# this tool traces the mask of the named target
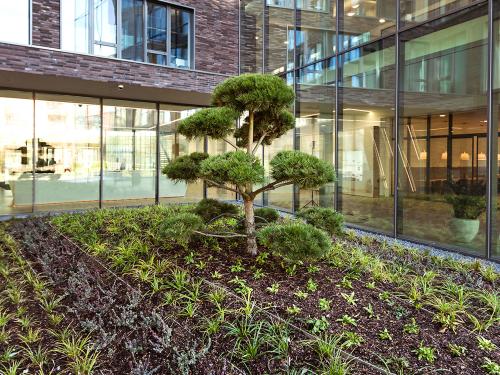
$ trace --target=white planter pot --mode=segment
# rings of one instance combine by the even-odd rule
[[[450,228],[453,236],[455,240],[459,242],[470,243],[475,238],[478,233],[480,225],[479,219],[472,220],[470,219],[465,219],[453,218],[450,222]]]

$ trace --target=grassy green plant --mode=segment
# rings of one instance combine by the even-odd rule
[[[403,330],[404,333],[411,334],[418,334],[420,331],[420,327],[416,321],[416,319],[415,318],[411,318],[411,322],[404,325]]]
[[[309,327],[309,329],[313,334],[317,334],[322,332],[326,330],[329,326],[329,323],[325,316],[320,317],[322,318],[312,318],[307,320],[307,323]]]
[[[321,311],[327,311],[331,310],[331,301],[327,299],[323,298],[320,298],[318,301],[318,306]]]
[[[500,375],[500,364],[497,363],[493,361],[489,358],[486,357],[485,356],[484,361],[481,366],[481,368],[483,368],[487,374],[494,375]]]
[[[385,328],[381,331],[380,331],[378,335],[381,340],[393,341],[393,338],[391,334],[388,330],[389,329]]]
[[[353,317],[347,314],[344,314],[342,317],[337,319],[336,321],[339,322],[343,325],[348,325],[357,326],[357,320]]]
[[[453,357],[460,357],[465,356],[467,352],[467,348],[464,347],[453,343],[449,343],[448,345],[448,349],[450,353]]]
[[[492,341],[482,336],[477,336],[478,349],[479,348],[482,350],[490,352],[495,350],[497,347]]]
[[[419,360],[421,360],[425,361],[429,363],[433,363],[436,359],[437,358],[436,353],[436,349],[432,347],[426,346],[423,345],[423,342],[420,342],[419,347],[413,351],[416,355]]]

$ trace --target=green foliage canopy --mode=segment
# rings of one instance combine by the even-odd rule
[[[210,157],[202,162],[200,171],[201,177],[222,185],[226,183],[241,186],[247,184],[254,184],[264,182],[264,168],[258,158],[245,152],[239,151],[230,152],[220,155]]]
[[[235,216],[239,214],[239,210],[236,205],[223,202],[213,199],[202,199],[197,205],[193,212],[202,217],[205,222],[209,222],[215,218],[222,215],[226,215]]]
[[[281,151],[270,161],[271,169],[271,176],[277,181],[290,181],[304,189],[309,189],[318,187],[327,183],[336,182],[335,172],[332,165],[311,155],[297,151]]]
[[[342,214],[330,208],[320,207],[311,207],[302,209],[298,212],[296,216],[306,221],[307,223],[325,231],[331,235],[340,235],[343,231],[343,227],[344,219]]]
[[[253,142],[257,142],[264,136],[262,143],[269,146],[274,140],[284,135],[288,131],[294,128],[295,124],[295,116],[287,110],[283,110],[277,113],[267,112],[256,112],[254,118],[254,133]],[[237,140],[237,145],[240,147],[248,147],[249,118],[247,116],[242,126],[235,131],[234,135]]]
[[[162,173],[166,175],[170,179],[176,182],[184,181],[189,183],[194,182],[200,178],[200,166],[201,162],[209,157],[207,153],[192,153],[192,154],[180,157],[172,161],[163,168]]]
[[[257,236],[260,243],[274,253],[278,254],[291,261],[307,261],[319,259],[327,254],[331,249],[332,245],[332,241],[325,232],[310,225],[299,222],[289,222],[285,223],[274,223],[266,226],[258,231]]]
[[[282,78],[268,74],[246,74],[230,78],[218,85],[214,91],[213,98],[214,105],[231,108],[241,113],[245,111],[266,112],[281,112],[281,110],[292,105],[295,97],[293,90]]]
[[[240,114],[231,109],[226,107],[222,107],[220,108],[211,108],[203,109],[184,119],[178,124],[178,132],[189,139],[196,138],[201,138],[205,136],[215,139],[223,139],[233,133],[235,128],[235,122]]]

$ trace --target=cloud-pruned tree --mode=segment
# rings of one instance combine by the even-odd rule
[[[178,158],[167,165],[162,172],[171,180],[190,183],[200,179],[206,181],[208,186],[221,188],[240,194],[244,204],[247,251],[255,256],[258,250],[257,246],[254,207],[254,201],[259,194],[285,186],[294,184],[307,189],[316,188],[335,180],[335,173],[332,165],[313,156],[297,151],[281,151],[270,162],[270,172],[271,180],[266,179],[261,161],[255,154],[262,144],[269,145],[295,126],[295,119],[290,110],[295,98],[293,90],[280,77],[264,74],[245,74],[240,76],[229,78],[216,87],[213,94],[213,108],[202,109],[179,123],[178,132],[189,139],[206,137],[227,142],[235,150],[216,156],[211,156],[201,153],[196,153]],[[237,119],[245,116],[242,126],[236,129]]]

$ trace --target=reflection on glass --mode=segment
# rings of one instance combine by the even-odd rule
[[[0,215],[14,214],[32,212],[33,184],[33,151],[32,147],[33,131],[33,101],[30,93],[24,93],[9,91],[0,91]]]
[[[376,0],[372,1],[352,0],[343,0],[343,12],[340,19],[340,49],[347,49],[370,41],[377,38],[389,35],[395,32],[396,7],[396,0]]]
[[[264,0],[240,0],[240,16],[241,20],[240,25],[240,67],[241,73],[249,73],[262,72],[263,68],[263,48],[264,40],[263,36],[264,30]]]
[[[468,249],[482,255],[485,248],[485,213],[464,218],[460,211],[474,209],[485,204],[487,151],[486,146],[487,124],[487,26],[486,7],[480,7],[466,13],[459,13],[442,21],[436,21],[418,32],[413,31],[402,34],[403,74],[402,111],[399,148],[399,213],[398,232],[403,235],[447,245],[456,245],[463,249]]]
[[[194,152],[204,152],[204,140],[193,140],[189,141],[183,136],[176,132],[179,121],[195,113],[198,109],[191,107],[187,107],[168,105],[162,105],[160,109],[160,167],[162,169],[169,163],[179,157],[188,155]],[[160,178],[160,188],[159,195],[161,203],[193,203],[203,199],[203,183],[199,182],[188,184],[181,182],[174,183],[163,174]]]
[[[90,13],[89,2],[87,1],[69,0],[61,0],[61,48],[65,50],[83,53],[89,53],[89,29]]]
[[[264,193],[263,199],[264,205],[287,211],[293,211],[293,186],[286,186]],[[294,150],[293,142],[294,136],[294,131],[293,129],[281,137],[273,141],[273,143],[269,146],[265,146],[263,154],[264,166],[267,177],[269,174],[270,166],[270,162],[277,153],[284,150]]]
[[[446,14],[458,9],[469,5],[479,1],[475,0],[428,0],[424,1],[406,0],[401,0],[401,17],[402,25],[413,24],[426,21]]]
[[[74,209],[98,207],[100,179],[100,107],[98,99],[49,95],[38,95],[36,99],[35,156],[35,210],[42,211],[57,209]]]
[[[234,147],[229,144],[223,140],[208,139],[208,153],[210,156],[219,155],[228,152],[235,151]],[[207,197],[209,198],[221,200],[235,200],[236,196],[234,192],[231,192],[225,189],[212,187],[207,189]],[[234,144],[236,143],[234,139],[229,140]]]
[[[121,48],[121,55],[123,59],[138,61],[144,61],[144,25],[143,4],[143,0],[122,0],[121,21],[122,26],[121,41],[122,39]]]
[[[265,72],[269,72],[275,74],[279,74],[293,69],[295,65],[294,58],[294,20],[295,18],[293,9],[274,7],[268,7],[268,13],[266,33],[264,44],[265,48]]]
[[[296,0],[296,5],[297,9],[307,10],[308,11],[327,12],[329,8],[328,8],[330,1],[328,0]],[[266,5],[274,7],[281,7],[286,8],[293,9],[295,4],[295,0],[266,0]]]
[[[334,165],[335,147],[335,87],[324,85],[312,85],[299,84],[297,92],[297,102],[296,106],[297,116],[296,129],[300,146],[300,151],[313,155]],[[323,186],[319,189],[307,190],[300,190],[299,195],[299,200],[297,209],[314,206],[320,206],[333,208],[334,202],[334,183]]]
[[[117,9],[116,0],[94,0],[94,54],[107,57],[116,57],[117,31]]]
[[[103,206],[119,206],[153,204],[155,200],[156,182],[156,117],[157,113],[154,104],[117,101],[105,101],[103,110],[104,140],[104,147]]]
[[[394,179],[393,166],[394,149],[393,142],[395,86],[395,55],[394,38],[391,38],[354,50],[341,56],[342,78],[341,86],[339,144],[339,182],[341,194],[339,201],[341,210],[346,217],[346,221],[368,228],[388,232],[393,231],[393,209],[394,205],[393,192]]]
[[[147,20],[148,42],[147,47],[149,52],[148,55],[148,62],[166,65],[167,45],[167,7],[163,5],[148,2],[147,7]]]
[[[188,68],[190,65],[189,44],[191,25],[191,13],[180,9],[171,9],[170,14],[171,19],[170,22],[170,35],[171,40],[170,57],[170,64],[177,67]]]

